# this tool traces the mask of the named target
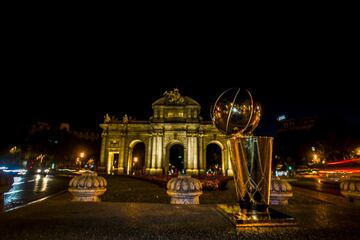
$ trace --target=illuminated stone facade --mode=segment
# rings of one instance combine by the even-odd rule
[[[140,167],[143,173],[152,175],[169,173],[170,153],[170,149],[175,145],[180,145],[183,149],[183,165],[187,175],[204,174],[207,169],[206,158],[208,144],[216,144],[219,148],[221,155],[219,170],[223,175],[232,175],[230,160],[225,135],[221,133],[209,122],[202,121],[200,115],[200,105],[192,98],[180,95],[178,88],[172,91],[166,91],[163,97],[159,99],[152,104],[153,114],[149,121],[139,121],[131,120],[125,115],[121,121],[107,115],[105,115],[104,122],[100,125],[103,130],[99,171],[105,172],[109,174],[132,174],[135,166],[133,151],[136,144],[141,142],[145,145],[144,161]]]

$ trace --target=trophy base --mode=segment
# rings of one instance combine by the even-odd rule
[[[257,212],[245,213],[240,211],[240,207],[238,205],[218,204],[216,209],[226,218],[236,226],[236,228],[249,227],[265,227],[288,226],[296,226],[296,219],[283,213],[277,211],[273,209],[269,208],[267,212]]]

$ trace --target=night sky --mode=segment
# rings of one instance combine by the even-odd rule
[[[86,128],[99,130],[98,124],[102,122],[105,112],[120,118],[125,113],[140,120],[148,120],[152,113],[151,104],[166,91],[178,87],[182,95],[189,96],[198,101],[202,107],[201,117],[209,121],[210,106],[223,91],[231,87],[248,88],[252,93],[254,98],[262,103],[264,116],[257,134],[274,134],[274,125],[277,115],[284,114],[290,117],[302,117],[324,115],[330,116],[340,115],[352,123],[360,123],[359,88],[355,84],[359,79],[359,68],[353,57],[358,55],[358,45],[353,31],[338,26],[330,25],[319,30],[315,25],[310,28],[300,27],[278,29],[268,32],[263,36],[246,37],[245,42],[229,42],[230,36],[224,35],[224,39],[212,38],[214,33],[205,34],[192,32],[188,35],[172,31],[164,37],[154,30],[149,36],[148,32],[129,34],[124,33],[115,35],[108,31],[99,32],[95,28],[92,32],[87,28],[78,31],[53,28],[31,30],[25,25],[21,30],[23,34],[8,35],[4,57],[0,98],[1,120],[1,146],[16,141],[18,131],[31,122],[42,121],[53,123],[69,122],[72,128],[81,129]]]

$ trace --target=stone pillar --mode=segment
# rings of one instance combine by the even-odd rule
[[[350,202],[352,202],[357,205],[360,205],[360,177],[352,177],[352,178],[342,181],[340,185],[341,194],[347,198]]]
[[[199,204],[199,196],[203,193],[202,190],[202,186],[201,181],[195,178],[191,178],[190,176],[178,176],[180,177],[175,177],[169,180],[167,184],[167,193],[171,198],[170,204]]]
[[[206,168],[205,170],[205,165],[204,156],[206,156],[206,152],[204,155],[203,137],[203,136],[201,133],[198,138],[198,144],[199,160],[199,173],[201,174],[205,174]]]
[[[109,168],[110,165],[113,166],[111,165],[113,164],[109,164],[110,159],[109,158],[109,154],[110,136],[109,132],[104,133],[106,134],[105,141],[104,153],[103,157],[104,156],[105,171],[107,174],[111,174],[110,173],[112,169]]]
[[[157,171],[160,169],[162,169],[162,161],[163,145],[163,137],[158,135],[156,138],[157,143],[156,146],[156,158],[157,156],[156,163],[156,167]]]
[[[197,141],[197,137],[192,134],[187,137],[187,142],[188,146],[187,151],[187,155],[186,174],[189,175],[198,175],[199,171],[198,160],[198,151],[197,153],[198,148]]]
[[[225,145],[227,146],[226,149],[226,154],[227,170],[227,176],[234,176],[233,173],[233,169],[230,158],[230,147],[229,145]]]
[[[190,136],[187,136],[187,143],[186,154],[183,155],[186,155],[186,162],[184,158],[184,167],[187,175],[191,175],[192,173],[192,147],[191,140]],[[185,148],[184,149],[185,151]]]
[[[197,138],[195,135],[193,138],[192,136],[193,146],[193,155],[194,159],[193,160],[193,165],[194,163],[193,167],[196,172],[198,172],[199,167],[198,160],[198,149]]]
[[[157,147],[157,139],[156,135],[154,136],[153,134],[152,143],[152,149],[151,164],[151,169],[155,169],[156,165],[157,155],[156,157]]]
[[[152,146],[151,161],[150,168],[149,168],[145,171],[151,175],[163,174],[163,170],[161,166],[162,154],[162,138],[161,134],[155,133],[154,133],[152,137]]]
[[[152,159],[152,137],[151,135],[148,139],[147,149],[146,153],[145,162],[145,170],[146,174],[150,174],[151,163]]]
[[[151,159],[151,163],[150,167],[149,172],[150,175],[154,175],[156,172],[156,164],[157,156],[156,158],[157,144],[157,140],[156,135],[153,135],[152,140],[152,148]]]
[[[162,161],[163,160],[162,156],[163,150],[163,135],[162,133],[158,133],[158,135],[156,137],[156,142],[157,140],[156,147],[156,158],[155,173],[156,175],[160,175],[163,174]]]
[[[100,159],[100,163],[98,167],[98,171],[102,173],[105,173],[106,171],[106,163],[107,157],[105,156],[106,150],[106,143],[108,136],[108,135],[104,130],[101,137],[102,137],[101,148]]]
[[[119,159],[118,170],[118,174],[122,174],[126,171],[124,171],[125,167],[125,149],[126,149],[125,142],[125,134],[123,133],[121,133],[120,140],[120,144]]]
[[[270,203],[273,205],[286,205],[288,204],[288,200],[293,197],[293,195],[292,186],[286,180],[278,178],[272,178],[271,180],[270,193]]]
[[[106,161],[107,165],[106,170],[107,168],[107,174],[111,174],[112,173],[113,161],[113,154],[111,154],[111,156],[109,151],[106,151],[107,155]]]
[[[169,167],[169,163],[167,162],[166,161],[166,143],[167,145],[165,135],[165,133],[162,138],[162,158],[161,156],[162,160],[162,167],[164,170],[164,175],[167,175]]]
[[[73,195],[73,201],[90,202],[99,202],[101,201],[100,196],[104,194],[106,190],[107,183],[106,179],[100,176],[97,176],[97,173],[93,172],[85,172],[80,176],[76,176],[70,180],[68,191]]]

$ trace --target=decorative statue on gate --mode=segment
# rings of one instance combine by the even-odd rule
[[[252,224],[257,223],[262,224],[267,221],[270,221],[269,210],[268,208],[270,201],[271,168],[272,160],[273,137],[254,136],[253,132],[260,122],[261,114],[261,106],[255,102],[250,92],[239,88],[232,88],[223,92],[217,99],[213,107],[211,116],[213,123],[217,129],[228,136],[228,143],[230,151],[230,158],[233,170],[235,186],[240,208],[240,212],[234,213],[238,225],[250,223]]]
[[[172,91],[165,91],[163,95],[165,96],[167,102],[173,104],[179,104],[177,105],[183,104],[185,99],[184,98],[180,93],[178,88],[174,88],[174,90]]]
[[[110,123],[111,121],[111,119],[108,113],[106,113],[106,115],[104,117],[104,123]]]
[[[129,119],[126,113],[123,117],[123,122],[124,124],[128,124],[129,123]]]

